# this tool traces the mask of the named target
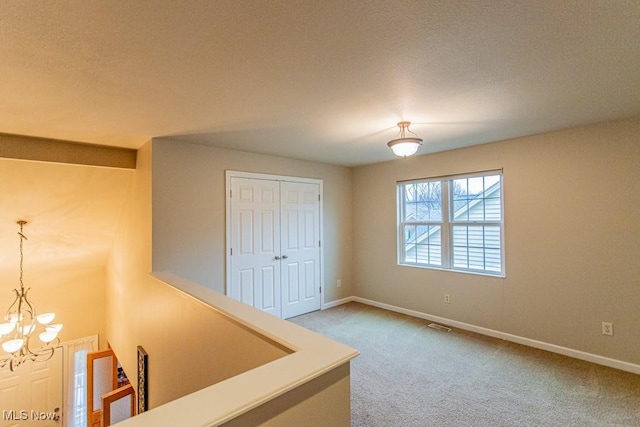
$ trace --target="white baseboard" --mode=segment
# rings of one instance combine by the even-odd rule
[[[331,308],[350,302],[355,301],[353,296],[337,300],[327,303],[322,304],[322,310]]]
[[[453,320],[379,302],[359,297],[349,297],[324,304],[323,309],[335,307],[353,301],[399,313],[431,321],[452,327],[469,331],[501,339],[531,347],[548,351],[567,356],[601,365],[637,374],[640,374],[640,365],[622,361],[598,355],[543,342],[482,327]]]

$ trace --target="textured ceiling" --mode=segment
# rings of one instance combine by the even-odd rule
[[[421,154],[640,114],[640,2],[635,0],[533,1],[526,2],[438,1],[257,1],[253,0],[99,1],[74,0],[59,2],[8,0],[0,2],[0,132],[137,148],[152,137],[170,136],[183,141],[346,165],[354,165],[393,159],[385,143],[396,135],[395,123],[401,119],[415,122],[411,129],[425,140]]]

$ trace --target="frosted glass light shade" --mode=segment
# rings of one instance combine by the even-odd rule
[[[0,335],[6,335],[13,331],[16,325],[16,323],[11,322],[7,322],[5,323],[1,323],[0,326]]]
[[[22,329],[23,335],[29,335],[35,330],[36,326],[35,324],[30,324],[32,325],[23,326]]]
[[[418,148],[422,144],[422,140],[418,138],[399,138],[401,139],[396,139],[389,142],[388,145],[395,155],[399,157],[407,157],[415,154]]]
[[[41,324],[46,325],[50,323],[54,320],[55,316],[55,313],[44,313],[39,315],[38,315],[36,319]]]
[[[58,333],[63,327],[63,324],[53,324],[46,326],[45,329],[48,332],[54,332]]]
[[[15,340],[10,340],[3,343],[2,346],[3,350],[8,353],[13,353],[19,350],[23,347],[24,343],[24,339],[13,339]]]
[[[40,340],[44,343],[48,343],[56,339],[57,335],[57,331],[47,331],[39,334],[39,336]]]

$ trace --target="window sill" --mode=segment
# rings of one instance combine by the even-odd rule
[[[397,265],[403,267],[411,267],[432,270],[447,272],[456,273],[460,273],[470,275],[474,275],[488,277],[500,279],[506,279],[506,273],[494,273],[474,271],[468,270],[450,269],[416,264],[398,263]]]

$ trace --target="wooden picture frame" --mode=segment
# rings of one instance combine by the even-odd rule
[[[138,363],[137,366],[138,384],[137,388],[138,402],[138,413],[142,413],[148,410],[148,355],[142,346],[137,346]]]

